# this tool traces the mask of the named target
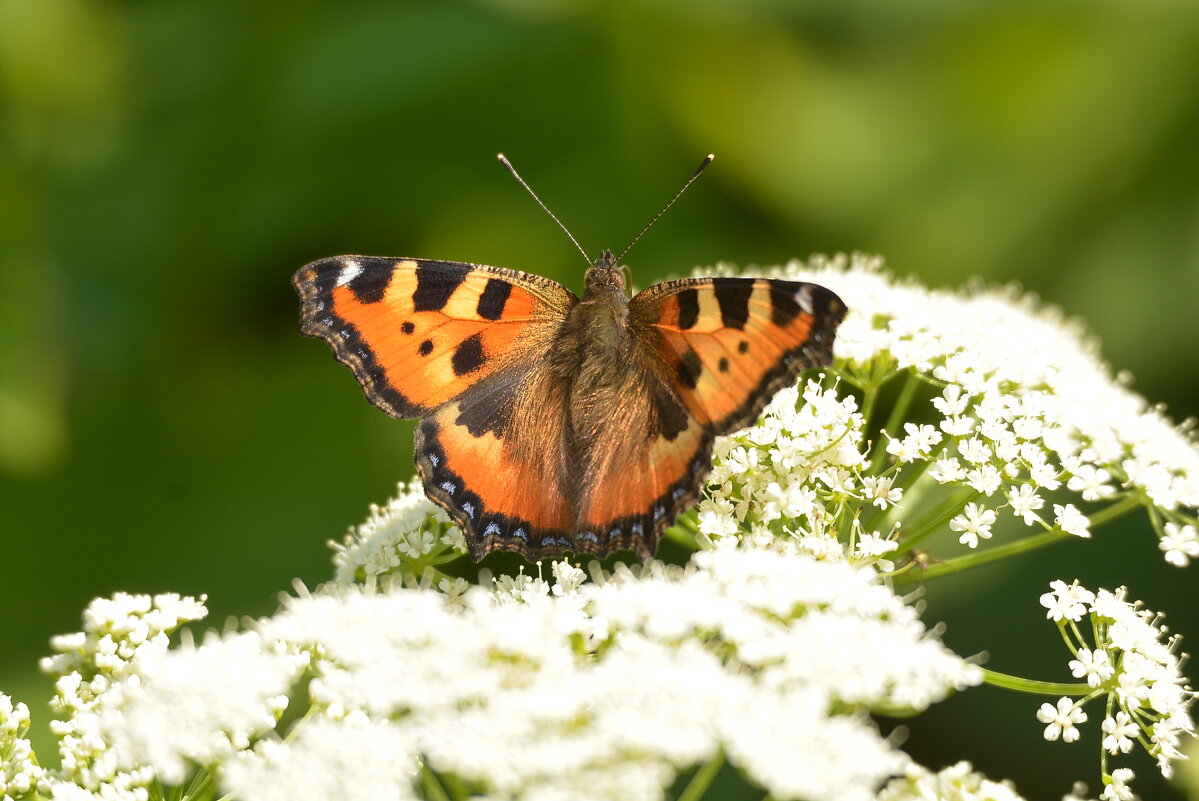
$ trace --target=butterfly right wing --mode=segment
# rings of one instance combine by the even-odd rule
[[[654,332],[650,347],[660,355],[673,377],[673,387],[693,418],[719,436],[752,424],[778,390],[794,381],[804,369],[832,363],[835,333],[846,312],[845,304],[834,292],[815,284],[763,278],[726,277],[685,279],[653,285],[630,300],[630,317],[636,324]]]
[[[596,532],[605,548],[630,548],[645,557],[653,553],[660,531],[697,500],[710,467],[714,438],[752,423],[779,389],[794,382],[801,370],[831,362],[834,334],[846,310],[840,299],[828,289],[812,284],[760,278],[695,278],[657,284],[636,295],[629,303],[630,327],[639,334],[640,383],[627,392],[625,434],[605,442],[592,459],[593,465],[580,517],[585,532]]]

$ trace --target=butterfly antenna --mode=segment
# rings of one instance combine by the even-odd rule
[[[558,225],[565,233],[579,251],[584,257],[589,266],[592,264],[592,260],[580,245],[572,234],[553,212],[545,205],[531,188],[517,172],[504,154],[500,153],[496,157],[512,175],[529,193],[539,205]]]
[[[616,259],[616,263],[620,263],[628,252],[655,222],[668,211],[687,189],[702,173],[715,158],[714,154],[709,154],[703,161],[694,174],[665,206],[661,211],[656,214],[634,238]]]

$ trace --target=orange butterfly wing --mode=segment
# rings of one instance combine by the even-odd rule
[[[564,415],[548,416],[544,424],[524,432],[512,416],[539,396],[529,390],[554,345],[559,327],[578,298],[551,279],[501,268],[446,261],[347,256],[324,259],[305,266],[292,279],[302,300],[301,332],[328,341],[338,359],[353,371],[369,400],[395,418],[421,417],[415,447],[417,467],[429,497],[442,506],[463,529],[475,560],[500,547],[531,554],[541,547],[558,547],[558,540],[574,526],[571,507],[555,483],[561,468],[547,444],[559,441]]]
[[[409,418],[420,416],[443,404],[516,359],[532,360],[552,345],[552,336],[577,298],[564,287],[550,279],[503,268],[444,261],[351,256],[322,259],[300,269],[292,279],[302,301],[301,333],[328,341],[339,360],[354,372],[370,401],[394,417]]]
[[[794,381],[802,370],[832,362],[832,342],[846,307],[833,292],[814,284],[754,278],[700,278],[668,282],[649,287],[629,301],[630,324],[639,334],[646,371],[662,376],[669,389],[653,388],[641,401],[637,414],[655,422],[646,446],[637,448],[634,441],[614,446],[624,449],[610,458],[612,466],[592,476],[581,519],[586,525],[602,528],[615,519],[625,526],[637,525],[645,539],[636,550],[643,555],[653,552],[660,530],[695,501],[710,467],[713,438],[753,423],[776,392]]]
[[[699,278],[669,282],[650,287],[630,301],[630,314],[658,332],[666,359],[675,379],[675,387],[692,416],[721,435],[754,422],[776,391],[793,382],[802,370],[831,363],[834,334],[846,311],[844,303],[832,291],[815,284],[758,278]]]

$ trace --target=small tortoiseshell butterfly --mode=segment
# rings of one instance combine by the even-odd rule
[[[302,301],[302,334],[324,339],[360,382],[369,401],[396,418],[418,418],[414,456],[426,493],[458,523],[475,561],[497,549],[517,551],[530,561],[571,552],[602,556],[625,548],[646,559],[655,552],[662,529],[695,501],[709,471],[714,438],[753,423],[774,394],[805,369],[831,363],[834,334],[847,308],[833,292],[816,284],[757,278],[691,278],[656,284],[628,298],[621,260],[606,250],[586,273],[583,299],[549,278],[503,268],[425,259],[336,256],[306,264],[292,279]],[[683,189],[708,165],[710,156]]]

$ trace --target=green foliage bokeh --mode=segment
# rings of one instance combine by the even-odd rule
[[[584,261],[493,158],[503,150],[590,252],[623,247],[710,151],[717,163],[627,258],[639,286],[716,261],[770,265],[814,252],[869,250],[933,286],[1017,281],[1087,322],[1103,341],[1105,358],[1137,375],[1137,389],[1181,419],[1199,410],[1195,306],[1199,285],[1199,6],[1188,2],[870,2],[513,0],[245,3],[232,0],[0,0],[0,544],[0,688],[29,703],[44,730],[49,683],[34,671],[50,634],[76,629],[87,600],[118,591],[208,593],[213,616],[269,613],[294,576],[314,585],[330,575],[326,544],[411,474],[411,427],[373,409],[322,344],[299,337],[290,274],[307,261],[337,253],[431,257],[496,264],[539,272],[580,290]],[[929,618],[949,621],[948,643],[962,654],[988,649],[995,668],[1065,679],[1065,654],[1035,601],[1053,577],[1112,587],[1125,582],[1199,648],[1199,619],[1186,573],[1165,566],[1140,520],[1086,543],[1069,543],[1026,562],[928,586]],[[1034,704],[984,687],[911,722],[910,751],[934,767],[966,757],[997,777],[1011,776],[1029,798],[1061,796],[1075,777],[1096,777],[1097,732],[1075,747],[1040,742]],[[1144,782],[1143,794],[1177,792]]]

